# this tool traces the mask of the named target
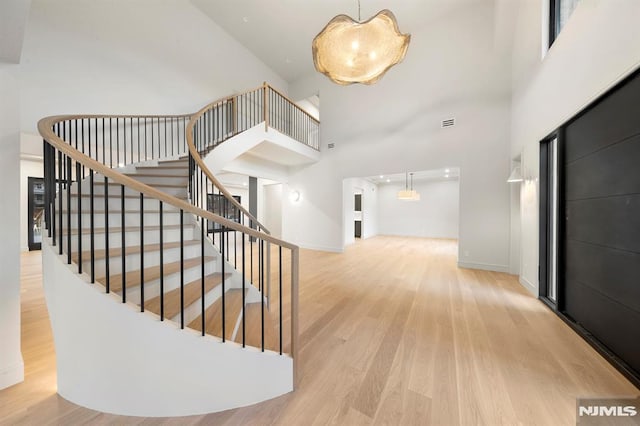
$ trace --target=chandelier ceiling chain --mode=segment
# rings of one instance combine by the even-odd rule
[[[316,69],[338,84],[345,85],[356,83],[373,84],[385,74],[388,69],[402,61],[407,51],[411,36],[400,32],[395,16],[391,11],[384,9],[366,21],[362,22],[361,13],[361,2],[358,0],[358,22],[346,15],[336,15],[314,39],[312,45],[313,58]]]

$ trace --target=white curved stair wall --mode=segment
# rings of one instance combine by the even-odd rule
[[[79,405],[99,411],[123,415],[154,417],[195,415],[214,412],[249,405],[273,398],[293,390],[293,362],[290,357],[247,347],[230,342],[222,343],[216,338],[188,329],[180,330],[179,324],[168,321],[160,322],[157,316],[149,312],[141,313],[136,305],[118,303],[121,298],[116,294],[105,295],[103,286],[89,283],[87,274],[77,275],[75,265],[66,265],[66,256],[59,256],[46,237],[42,245],[45,295],[50,316],[56,349],[58,392],[64,398]]]

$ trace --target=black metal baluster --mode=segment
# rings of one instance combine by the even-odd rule
[[[144,312],[144,304],[145,300],[144,293],[145,286],[144,275],[144,211],[144,194],[140,192],[140,257],[140,304],[141,312]]]
[[[110,168],[113,168],[113,142],[112,133],[113,135],[112,126],[112,119],[110,116],[109,121],[109,149],[110,155],[109,162]]]
[[[95,283],[95,248],[94,235],[95,229],[94,206],[94,174],[93,170],[90,170],[89,178],[90,192],[90,246],[91,268],[91,284]]]
[[[77,216],[78,242],[77,240],[78,264],[78,274],[82,274],[82,222],[81,218],[82,212],[82,208],[81,173],[82,167],[80,162],[76,162],[76,179],[78,188],[77,189],[77,210],[78,208]]]
[[[147,122],[146,118],[143,118],[144,124],[144,147],[145,161],[148,160],[148,155],[147,136]]]
[[[262,255],[261,251],[262,247],[260,243],[260,240],[257,240],[257,248],[258,254],[257,252],[258,258],[258,269],[257,273],[258,277],[258,287],[259,291],[262,291],[262,279],[261,281],[262,273],[261,275],[262,267]]]
[[[225,235],[226,231],[224,225],[221,224],[221,236],[222,240],[221,249],[222,250],[221,257],[221,271],[222,279],[221,283],[222,295],[222,341],[225,342],[225,318],[226,314],[225,309],[226,304],[225,301],[225,295],[226,291],[225,282],[225,266],[224,245]]]
[[[85,151],[85,138],[84,123],[84,119],[81,119],[81,140],[82,152],[84,155]],[[81,166],[82,170],[82,175],[84,178],[85,174],[85,168],[84,164]],[[91,156],[89,152],[89,157]]]
[[[125,214],[125,186],[121,184],[121,251],[121,265],[122,287],[122,303],[126,303],[126,238],[125,225],[126,221]]]
[[[106,281],[106,293],[110,293],[110,264],[109,241],[109,208],[108,183],[108,179],[105,175],[104,180],[104,205],[105,237],[105,259]]]
[[[245,250],[245,235],[243,232],[242,237],[242,343],[243,349],[245,346],[245,324],[246,320],[245,315],[246,306],[245,301],[246,276]]]
[[[58,191],[57,195],[59,203],[58,209],[59,229],[59,255],[63,255],[63,196],[63,180],[64,182],[63,167],[62,152],[58,150]]]
[[[102,164],[106,165],[106,140],[105,123],[105,119],[103,116],[102,121]],[[97,139],[97,135],[96,133],[96,137]]]
[[[172,117],[171,122],[171,153],[172,157],[174,154],[174,149],[175,145],[174,138],[174,123],[175,121]]]
[[[87,139],[89,139],[89,157],[93,158],[91,155],[91,119],[87,117],[87,133],[89,133]],[[96,139],[98,136],[98,120],[97,118],[95,119],[96,123]],[[96,147],[96,151],[98,150]],[[97,146],[97,141],[96,144]]]
[[[283,298],[282,293],[282,246],[279,246],[279,352],[282,356],[283,340],[283,321],[282,302]]]
[[[180,209],[180,315],[181,329],[184,329],[184,213],[183,209]]]
[[[141,148],[140,125],[140,117],[137,117],[137,146],[138,162],[142,161],[141,160]]]
[[[48,145],[45,139],[43,139],[43,156],[44,178],[45,189],[44,196],[45,209],[44,210],[46,228],[48,232],[48,237],[51,237],[50,207],[49,202],[49,197],[51,192],[50,179],[50,173],[49,154]]]
[[[158,146],[157,153],[159,159],[161,156],[161,140],[160,121],[160,117],[157,117],[157,134],[158,140],[157,138],[158,144]],[[153,123],[153,118],[152,120],[152,125]]]
[[[161,321],[164,321],[164,259],[163,252],[164,254],[163,233],[163,202],[159,199],[159,228],[160,236],[159,234],[160,252],[160,313],[160,317]]]
[[[154,119],[155,118],[151,117],[151,158],[154,159],[155,157],[155,143],[154,134]]]
[[[67,156],[66,158],[67,184],[67,239],[67,263],[71,265],[71,252],[72,254],[71,245],[71,192],[72,176],[71,161],[71,157]],[[82,231],[78,229],[78,233]]]
[[[120,149],[119,130],[119,119],[120,118],[116,117],[116,163],[117,167],[120,167]]]
[[[205,268],[205,248],[204,243],[205,239],[204,228],[205,224],[204,222],[204,218],[201,217],[201,236],[200,234],[201,242],[201,318],[202,336],[204,336],[206,332],[205,328],[206,324],[205,313]],[[224,321],[223,323],[223,337],[224,335]],[[224,301],[223,303],[223,311],[224,309]]]
[[[130,117],[129,122],[130,120],[130,159],[131,163],[134,163],[134,154],[133,143],[134,139],[133,126],[133,117]]]
[[[261,252],[262,252],[261,257],[261,261],[262,265],[261,270],[261,294],[260,292],[261,298],[261,349],[263,353],[265,349],[264,328],[264,307],[265,303],[264,290],[264,272],[265,268],[264,261],[264,240],[260,240]]]

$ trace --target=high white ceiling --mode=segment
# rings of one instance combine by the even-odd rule
[[[358,14],[358,0],[191,0],[191,2],[287,81],[291,82],[314,71],[311,49],[312,40],[323,28],[331,18],[339,14],[346,14],[357,20]],[[366,20],[382,9],[390,9],[396,16],[402,33],[411,33],[442,17],[453,14],[456,10],[478,3],[494,4],[493,0],[361,0],[361,19]]]

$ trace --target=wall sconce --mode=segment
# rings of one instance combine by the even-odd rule
[[[513,168],[510,175],[507,180],[508,183],[512,183],[523,182],[524,178],[521,172],[521,167],[516,165]]]
[[[292,190],[289,195],[289,198],[292,203],[298,203],[301,199],[301,193],[297,190]]]

